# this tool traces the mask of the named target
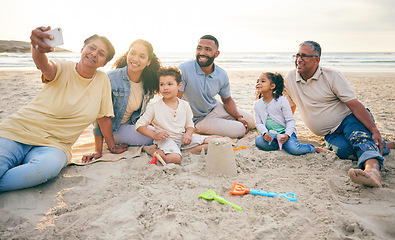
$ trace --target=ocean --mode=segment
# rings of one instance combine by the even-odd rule
[[[344,72],[395,72],[395,52],[357,52],[347,53],[330,52],[322,54],[321,61],[321,65]],[[216,60],[218,65],[226,70],[247,70],[287,72],[294,68],[294,62],[292,56],[295,53],[275,52],[270,53],[262,52],[250,53],[252,52],[241,53],[243,52],[231,53],[222,52]],[[0,53],[0,70],[19,70],[24,71],[36,69],[31,57],[31,53]],[[186,53],[156,53],[164,66],[177,65],[183,62],[194,58],[194,52]],[[80,57],[80,53],[76,52],[56,52],[47,55],[51,58],[57,58],[78,61]],[[104,71],[110,70],[113,63],[117,56],[115,56],[113,60],[101,69]]]

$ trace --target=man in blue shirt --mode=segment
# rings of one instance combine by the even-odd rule
[[[192,109],[194,116],[195,129],[197,133],[223,136],[227,136],[233,138],[239,138],[249,131],[249,128],[254,128],[254,120],[253,115],[242,110],[238,110],[234,101],[231,96],[230,91],[229,79],[227,73],[221,68],[214,64],[214,60],[220,53],[218,49],[219,45],[217,39],[210,35],[206,35],[200,38],[196,50],[196,59],[182,63],[179,67],[182,72],[182,86],[178,94],[178,98],[183,98],[188,101]],[[221,97],[222,103],[219,103],[215,98],[217,94]]]

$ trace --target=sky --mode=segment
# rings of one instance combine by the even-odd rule
[[[125,52],[134,40],[141,38],[151,42],[155,52],[194,52],[199,38],[206,34],[214,35],[220,42],[220,52],[296,52],[301,41],[312,40],[319,42],[323,51],[332,52],[395,52],[395,0],[236,0],[189,1],[185,0],[96,0],[92,1],[76,0],[2,0],[0,11],[0,40],[12,40],[29,41],[31,30],[39,26],[61,27],[64,35],[64,48],[74,51],[80,51],[84,40],[91,35],[96,34],[103,35],[109,38],[118,53]]]

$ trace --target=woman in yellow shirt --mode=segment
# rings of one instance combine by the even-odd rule
[[[39,27],[32,31],[31,37],[32,51],[32,57],[36,66],[42,73],[42,81],[45,85],[39,94],[27,105],[0,123],[0,192],[26,188],[40,184],[58,175],[61,170],[71,158],[71,147],[86,127],[97,119],[103,130],[103,135],[110,149],[116,153],[125,151],[126,147],[115,148],[113,136],[108,136],[107,132],[112,131],[110,118],[114,116],[111,98],[111,88],[109,80],[105,73],[97,69],[104,66],[111,60],[115,53],[113,46],[106,37],[94,35],[85,40],[81,53],[81,58],[78,63],[62,60],[49,60],[46,53],[54,51],[54,49],[43,42],[44,38],[53,38],[45,32],[51,27]]]

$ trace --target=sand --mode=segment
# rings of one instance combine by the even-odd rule
[[[231,141],[234,147],[247,146],[235,152],[237,176],[209,173],[206,169],[206,155],[184,154],[181,165],[168,164],[164,167],[160,165],[148,165],[151,158],[144,153],[135,158],[126,157],[114,162],[99,162],[84,166],[71,165],[63,169],[57,178],[37,187],[0,194],[0,239],[395,239],[395,150],[385,157],[385,165],[382,170],[383,188],[369,188],[352,183],[347,174],[348,169],[356,166],[356,162],[349,160],[341,160],[332,153],[292,156],[283,151],[267,152],[258,150],[254,145],[255,132],[251,131],[243,139]],[[395,73],[346,73],[359,98],[372,112],[384,139],[393,141],[395,137],[394,117],[395,113]],[[41,87],[39,72],[11,72],[0,71],[0,119],[4,118],[31,100]],[[253,107],[255,81],[259,71],[228,71],[231,81],[232,95],[239,107],[251,112]],[[273,197],[250,195],[230,196],[229,192],[235,181],[249,188],[280,193],[295,193],[298,201],[292,202],[279,196]],[[322,139],[309,132],[296,112],[297,128],[301,142],[309,142],[317,146],[322,145]],[[197,197],[208,189],[214,190],[218,195],[243,208],[240,212],[230,206]],[[91,134],[88,130],[84,136],[89,141]]]

